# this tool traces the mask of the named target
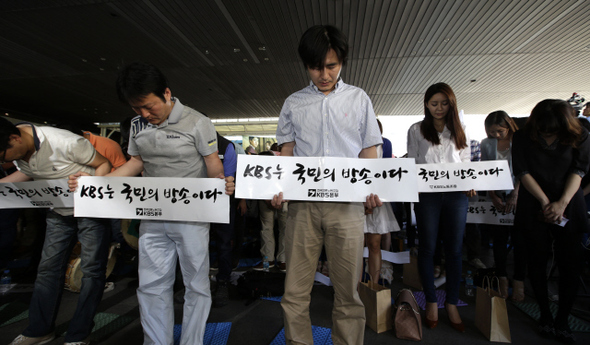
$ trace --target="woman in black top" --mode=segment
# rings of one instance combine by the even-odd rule
[[[555,337],[564,342],[575,342],[574,337],[568,325],[567,320],[576,296],[581,264],[581,234],[587,229],[587,219],[584,200],[580,184],[582,178],[588,170],[590,162],[590,144],[587,131],[582,128],[574,116],[574,109],[565,101],[548,99],[536,104],[523,130],[516,132],[513,138],[513,162],[514,174],[520,179],[522,186],[517,203],[515,224],[524,230],[529,260],[529,277],[541,311],[540,332],[545,337]],[[552,247],[559,271],[559,310],[554,321],[549,307],[546,272],[548,260],[551,255]]]

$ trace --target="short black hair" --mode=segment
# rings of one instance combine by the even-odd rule
[[[0,119],[0,152],[4,151],[9,148],[10,136],[12,135],[16,135],[20,136],[21,134],[19,129],[11,122],[2,116]]]
[[[302,36],[299,45],[298,52],[303,63],[306,68],[323,68],[326,56],[330,49],[334,50],[340,62],[345,65],[347,60],[348,48],[347,38],[338,28],[328,25],[316,25],[308,29]]]
[[[162,72],[155,66],[139,62],[135,62],[126,66],[120,70],[116,83],[118,97],[121,102],[125,103],[146,97],[152,93],[166,102],[164,95],[166,90],[169,86],[166,78]]]

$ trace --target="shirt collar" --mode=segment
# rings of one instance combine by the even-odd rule
[[[336,93],[340,92],[345,84],[342,79],[343,78],[339,78],[338,82],[336,83],[335,88],[332,92]],[[310,83],[309,87],[311,87],[311,89],[317,93],[322,93],[323,95],[323,92],[319,90],[315,84],[314,85],[313,81],[310,81]]]
[[[184,109],[184,105],[180,102],[178,98],[173,97],[172,96],[171,101],[175,103],[168,117],[159,127],[165,126],[169,124],[177,124],[180,119]],[[143,117],[141,118],[145,120]]]
[[[184,105],[180,102],[178,98],[174,98],[170,99],[174,102],[174,105],[170,115],[169,114],[168,121],[169,123],[173,124],[177,123],[180,119],[183,111],[184,109]]]
[[[551,145],[548,145],[544,138],[543,138],[539,136],[539,143],[542,149],[551,150],[552,150],[556,149],[559,143],[559,138],[557,138],[553,141]]]
[[[43,137],[40,138],[38,134],[37,135],[36,127],[32,124],[28,122],[19,122],[21,123],[17,123],[16,126],[23,125],[30,125],[32,129],[33,138],[34,140],[34,144],[36,151],[39,151],[40,147],[41,139],[42,141]]]

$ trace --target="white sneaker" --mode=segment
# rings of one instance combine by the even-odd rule
[[[478,258],[475,258],[469,261],[469,263],[473,266],[479,269],[485,269],[487,268],[485,264]]]
[[[16,337],[9,345],[22,345],[45,344],[50,342],[55,338],[55,334],[53,333],[48,334],[48,335],[40,337],[29,337],[22,335],[22,334]]]

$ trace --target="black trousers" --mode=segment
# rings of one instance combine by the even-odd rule
[[[549,306],[547,285],[549,270],[547,265],[550,258],[554,257],[559,273],[559,307],[555,322],[556,327],[567,325],[567,319],[575,301],[577,293],[581,268],[582,252],[581,240],[582,234],[570,226],[562,227],[537,221],[534,227],[530,227],[526,237],[528,259],[529,278],[540,308],[542,321],[548,321],[553,319]]]
[[[235,224],[237,203],[232,195],[230,199],[230,224],[211,223],[211,229],[212,235],[216,237],[216,245],[218,261],[218,272],[216,276],[217,281],[229,281],[231,274],[233,265],[232,262],[232,244],[240,246],[240,242],[234,244],[234,228]]]
[[[506,267],[507,263],[507,259],[509,251],[508,246],[509,238],[513,248],[514,268],[514,274],[513,279],[521,281],[524,281],[526,274],[527,259],[526,252],[526,247],[522,228],[518,229],[514,226],[492,225],[487,225],[486,227],[492,236],[494,244],[493,249],[494,259],[497,277],[507,277],[507,272]]]

